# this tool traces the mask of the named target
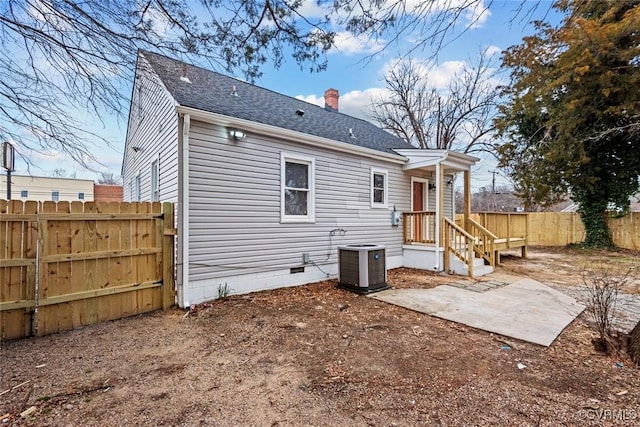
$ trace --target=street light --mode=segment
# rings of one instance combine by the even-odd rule
[[[7,141],[4,141],[2,145],[2,167],[6,170],[7,176],[7,200],[11,200],[11,172],[15,170],[14,168],[15,158],[15,149],[13,145]]]

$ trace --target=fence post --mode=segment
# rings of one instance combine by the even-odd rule
[[[31,334],[35,336],[43,330],[40,327],[39,304],[43,290],[47,288],[47,278],[46,269],[47,265],[44,261],[47,250],[49,229],[48,231],[48,220],[41,217],[42,211],[40,211],[37,219],[38,237],[38,241],[36,253],[36,271],[34,295],[34,311],[32,325]]]
[[[450,260],[451,232],[451,228],[447,222],[443,220],[444,236],[443,262],[444,271],[447,272],[450,270]]]
[[[164,311],[175,304],[175,296],[174,265],[175,261],[174,252],[174,238],[176,231],[174,221],[174,204],[165,202],[162,209],[163,217],[163,233],[162,252],[163,262],[162,277],[163,281],[162,290],[162,305]]]
[[[408,243],[407,234],[407,224],[408,216],[406,212],[402,214],[404,215],[403,216],[402,220],[403,224],[403,244],[404,244]]]

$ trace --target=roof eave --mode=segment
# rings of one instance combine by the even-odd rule
[[[216,113],[209,112],[195,108],[177,105],[176,110],[179,114],[188,114],[194,119],[227,127],[236,127],[248,132],[253,132],[259,134],[274,136],[291,141],[317,147],[329,148],[338,151],[399,164],[405,164],[408,158],[400,154],[395,154],[358,146],[347,143],[292,130]]]
[[[449,150],[439,149],[417,149],[399,149],[394,151],[408,159],[403,169],[406,170],[435,167],[437,165],[443,165],[455,171],[459,171],[470,170],[471,166],[475,165],[480,159],[469,155]]]

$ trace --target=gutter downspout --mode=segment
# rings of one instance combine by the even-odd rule
[[[441,163],[444,159],[443,157],[436,165],[436,180],[437,186],[436,193],[436,211],[435,234],[435,255],[436,263],[434,267],[434,271],[440,271],[439,265],[440,255],[440,226],[441,228],[440,219],[441,215],[439,214],[441,209],[440,202],[441,197],[439,196],[439,192],[444,191],[441,187]]]
[[[178,305],[183,308],[189,306],[188,286],[189,282],[189,147],[190,115],[185,113],[182,117],[182,127],[179,169],[179,184],[178,199],[179,203],[178,226],[179,233],[178,260],[178,266],[180,270],[179,279],[177,286],[178,296]]]

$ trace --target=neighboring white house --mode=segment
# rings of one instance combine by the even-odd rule
[[[94,200],[94,184],[93,180],[69,178],[44,177],[20,175],[11,175],[11,199],[24,201],[28,200],[43,201],[80,201],[85,202]],[[7,178],[4,174],[0,176],[0,198],[5,198],[7,194]]]
[[[453,218],[454,178],[458,172],[464,172],[465,199],[470,207],[470,168],[479,159],[445,150],[420,150],[366,121],[339,113],[338,92],[332,88],[324,94],[327,107],[323,108],[198,67],[142,50],[138,57],[122,170],[125,201],[153,200],[177,202],[178,240],[177,284],[180,307],[216,298],[219,287],[227,285],[233,294],[318,281],[337,274],[337,246],[345,244],[380,244],[386,246],[386,264],[389,269],[405,265],[443,271],[443,235],[444,217]],[[411,212],[425,212],[429,223],[407,225],[394,221],[394,215]],[[433,244],[415,245],[416,239],[408,241],[405,233],[418,233]]]

